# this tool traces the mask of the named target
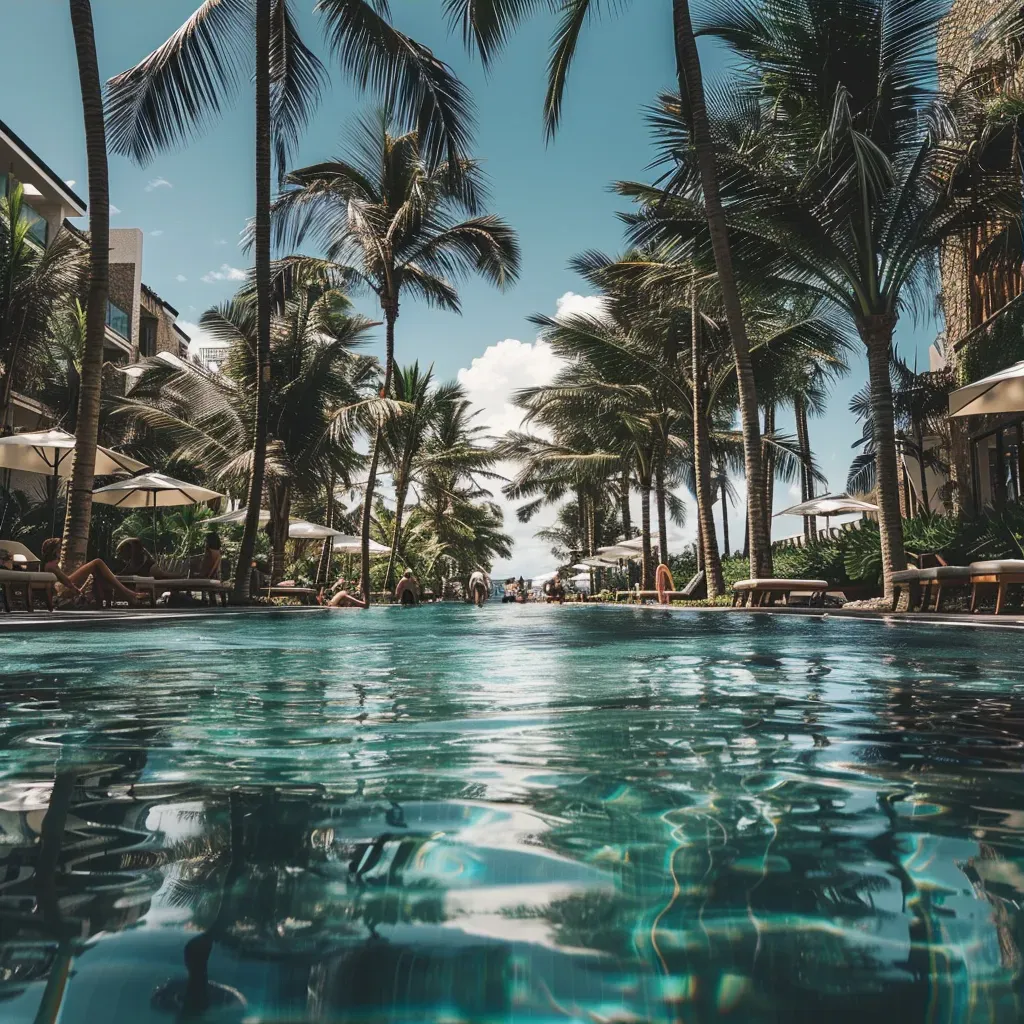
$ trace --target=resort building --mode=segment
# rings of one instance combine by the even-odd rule
[[[936,351],[932,369],[951,369],[958,385],[966,385],[1023,359],[1024,292],[1019,243],[1005,244],[981,226],[944,247],[940,263],[945,336]],[[949,487],[935,471],[936,495],[946,499],[941,504],[972,514],[1020,498],[1024,473],[1024,413],[1004,416],[975,416],[949,419],[949,437],[934,440],[948,447]],[[994,9],[990,0],[954,0],[940,32],[938,51],[943,86],[948,89],[973,72],[986,38],[986,28]],[[996,132],[990,145],[997,160],[1001,144],[1007,149],[1006,158],[1016,161],[1012,128],[1002,140]],[[994,99],[1007,82],[1016,78],[1020,68],[1009,67],[1003,82],[993,77],[991,87]]]
[[[187,359],[190,339],[176,323],[177,310],[143,282],[143,232],[137,228],[112,228],[110,232],[110,289],[105,328],[105,360],[115,366],[164,352]],[[0,120],[0,189],[5,195],[15,182],[23,186],[24,202],[31,224],[29,233],[33,243],[45,248],[62,229],[73,232],[87,245],[88,235],[71,223],[69,218],[80,218],[86,215],[86,203],[20,138]],[[20,430],[44,428],[53,424],[52,414],[38,399],[29,394],[14,392],[8,429]]]

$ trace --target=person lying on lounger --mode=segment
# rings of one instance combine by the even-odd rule
[[[98,558],[91,560],[69,574],[65,573],[60,566],[61,538],[50,538],[43,542],[40,553],[43,571],[52,573],[57,579],[57,596],[60,603],[71,604],[85,599],[90,589],[94,603],[98,607],[115,597],[134,605],[145,596],[128,588],[121,583],[103,560]]]

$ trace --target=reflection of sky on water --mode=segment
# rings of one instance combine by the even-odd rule
[[[79,929],[61,1020],[90,1020],[97,1002],[118,993],[109,1020],[168,1019],[149,1004],[161,984],[165,1002],[185,990],[185,943],[203,941],[210,982],[245,999],[251,1019],[354,1020],[791,1020],[1015,1021],[1024,932],[1024,787],[1021,783],[1024,687],[1014,634],[884,626],[846,621],[667,613],[657,610],[493,606],[480,612],[454,607],[313,615],[231,617],[130,628],[13,635],[0,726],[0,868],[19,862],[0,895],[0,1007],[13,1021],[33,1020],[53,970],[54,936],[18,915],[39,897],[33,858],[55,771],[78,771],[58,881],[63,915]]]

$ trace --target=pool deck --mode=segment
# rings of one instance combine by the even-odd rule
[[[213,617],[235,618],[251,614],[312,615],[329,613],[333,610],[318,606],[260,606],[248,608],[185,608],[84,610],[0,614],[0,632],[37,629],[137,624],[186,620],[207,620]],[[601,605],[626,609],[683,613],[695,611],[721,614],[778,616],[782,615],[872,621],[893,625],[906,624],[1024,630],[1024,614],[976,614],[958,613],[894,612],[859,609],[829,609],[777,606],[769,608],[735,608],[726,606],[696,607],[666,607],[651,604],[647,605]],[[571,603],[559,609],[559,613],[588,606]]]

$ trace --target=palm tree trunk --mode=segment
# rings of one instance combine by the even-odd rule
[[[642,541],[642,563],[641,570],[642,578],[641,589],[650,590],[653,586],[653,575],[654,569],[652,557],[651,532],[651,492],[652,488],[649,474],[645,473],[641,477],[641,519]]]
[[[923,430],[919,421],[915,421],[913,426],[918,459],[920,496],[920,510],[925,515],[930,514],[930,507],[927,488],[927,476],[925,462],[925,456]]]
[[[317,586],[325,586],[329,584],[331,561],[333,550],[333,538],[329,537],[324,540],[318,566],[316,580]],[[330,530],[334,528],[335,493],[336,483],[336,474],[333,469],[330,474],[325,512],[325,524]]]
[[[390,555],[383,587],[386,593],[389,589],[396,558],[397,550],[400,539],[404,512],[405,496],[404,473],[403,479],[396,481],[396,509],[392,535]]]
[[[70,13],[75,42],[85,128],[89,185],[90,265],[86,320],[86,334],[78,412],[75,456],[62,557],[65,570],[70,571],[80,566],[87,558],[99,425],[106,314],[109,291],[109,186],[103,100],[96,51],[90,0],[70,0]]]
[[[622,469],[620,485],[620,506],[624,539],[629,540],[632,535],[632,528],[630,502],[630,475],[628,467]],[[633,578],[632,561],[626,561],[626,568],[627,581],[628,587],[632,587]]]
[[[727,477],[723,474],[721,481],[721,494],[723,525],[723,547],[727,558],[730,550],[728,515],[729,511],[727,484]]]
[[[861,337],[867,347],[873,432],[876,448],[876,486],[882,557],[884,592],[886,600],[892,597],[892,573],[906,569],[900,501],[900,488],[889,364],[895,318],[891,316],[864,317],[858,325]]]
[[[664,459],[663,454],[658,457],[655,472],[655,486],[656,500],[659,524],[659,557],[661,563],[668,565],[667,528],[667,501],[665,483],[665,476]]]
[[[271,282],[270,257],[271,158],[270,69],[270,0],[256,0],[255,115],[255,196],[254,251],[257,312],[257,363],[256,400],[253,451],[247,500],[247,511],[236,572],[234,598],[243,603],[249,600],[250,569],[254,553],[264,484],[271,380],[270,349]]]
[[[373,440],[364,499],[361,529],[361,592],[366,608],[369,608],[371,590],[369,545],[373,498],[379,461],[382,427],[378,426]],[[398,301],[390,300],[382,303],[385,317],[386,339],[385,380],[380,397],[390,395],[394,368],[395,323],[398,316]]]
[[[771,548],[767,528],[764,482],[756,387],[741,303],[734,273],[726,220],[719,193],[715,156],[705,101],[700,60],[693,31],[688,0],[673,0],[674,37],[678,80],[681,95],[688,97],[692,120],[692,136],[700,171],[710,238],[736,363],[741,425],[743,434],[748,500],[747,520],[749,525],[751,574],[755,577],[771,576]]]
[[[775,451],[769,447],[763,448],[764,454],[765,489],[765,505],[766,527],[769,538],[771,534],[771,520],[774,498],[775,466]],[[769,402],[765,407],[764,436],[774,433],[775,427],[775,406],[773,402]]]
[[[797,438],[801,464],[801,501],[806,502],[813,497],[813,480],[811,462],[812,455],[809,440],[809,430],[806,404],[802,395],[798,394],[794,401],[794,412]],[[803,516],[805,542],[811,542],[814,538],[814,517]]]
[[[271,530],[273,541],[273,561],[271,577],[272,583],[277,584],[284,576],[286,543],[288,538],[291,496],[289,482],[271,479],[268,488],[268,493],[271,517]]]
[[[696,289],[691,287],[691,360],[694,438],[693,444],[694,472],[698,518],[698,549],[706,576],[708,597],[713,599],[725,592],[724,580],[713,517],[713,497],[711,480],[709,427],[704,392],[703,361],[701,344],[702,336],[696,300]]]

